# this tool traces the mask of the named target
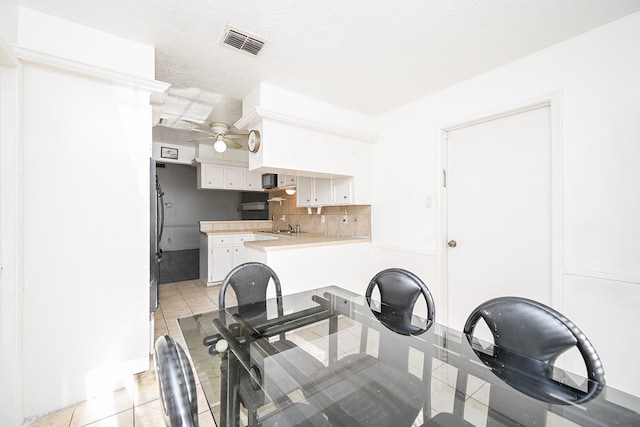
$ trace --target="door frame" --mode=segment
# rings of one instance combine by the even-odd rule
[[[449,301],[447,241],[448,218],[447,201],[447,190],[444,186],[445,182],[444,171],[447,164],[447,136],[449,132],[459,129],[544,107],[549,107],[550,113],[550,163],[551,178],[550,198],[551,286],[551,306],[562,312],[564,308],[563,263],[563,191],[562,168],[562,95],[561,91],[555,91],[538,97],[519,102],[514,105],[495,109],[491,111],[450,121],[450,123],[438,126],[437,155],[437,164],[438,184],[437,198],[439,209],[437,215],[437,234],[440,243],[436,245],[439,268],[438,274],[444,297],[443,306],[444,310],[443,316],[449,325]]]

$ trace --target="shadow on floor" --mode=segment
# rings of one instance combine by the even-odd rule
[[[197,279],[199,276],[199,249],[188,249],[190,250],[166,251],[163,252],[163,258],[160,264],[160,272],[159,283],[162,284]]]

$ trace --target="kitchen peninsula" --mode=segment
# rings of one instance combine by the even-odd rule
[[[272,231],[273,221],[200,221],[200,279],[208,285],[214,285],[220,283],[232,268],[244,262],[257,261],[270,265],[276,272],[281,280],[283,293],[287,294],[316,287],[321,285],[336,284],[336,277],[340,277],[341,285],[349,287],[359,283],[366,288],[365,277],[355,277],[351,267],[355,261],[365,259],[370,246],[370,238],[366,236],[333,236],[322,233],[307,232],[293,233]]]

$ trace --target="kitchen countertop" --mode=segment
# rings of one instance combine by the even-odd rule
[[[339,236],[333,236],[317,233],[306,233],[304,232],[296,234],[282,233],[273,233],[259,232],[258,234],[269,236],[277,237],[277,239],[265,240],[259,240],[246,242],[244,246],[264,251],[268,251],[292,249],[340,244],[361,243],[367,243],[372,240],[367,237]]]
[[[370,237],[350,236],[331,236],[319,233],[311,233],[305,232],[297,233],[261,231],[248,232],[246,231],[215,231],[211,232],[206,232],[207,235],[232,234],[247,234],[251,233],[271,238],[267,240],[258,240],[245,242],[244,246],[263,251],[268,251],[292,249],[340,244],[361,243],[367,243],[371,241]]]

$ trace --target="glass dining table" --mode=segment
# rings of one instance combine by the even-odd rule
[[[533,366],[537,360],[521,361],[528,356],[505,350],[437,323],[429,324],[418,316],[412,316],[412,323],[425,329],[417,335],[403,335],[392,330],[381,317],[380,303],[373,301],[370,308],[364,297],[335,286],[288,295],[248,306],[237,306],[178,319],[189,354],[213,416],[219,427],[252,425],[273,426],[388,426],[640,426],[640,398],[552,366],[547,367],[548,376],[531,375],[528,371],[509,365],[517,357],[519,366]]]

